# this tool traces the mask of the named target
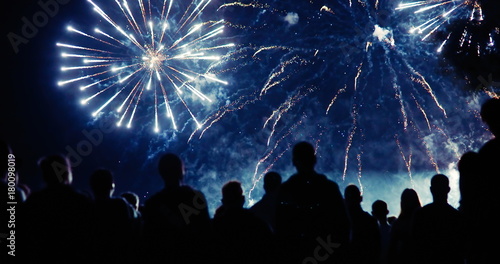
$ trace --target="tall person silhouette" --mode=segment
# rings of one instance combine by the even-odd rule
[[[278,196],[278,205],[276,213],[276,234],[278,239],[280,260],[284,263],[291,264],[307,262],[312,257],[316,262],[319,258],[326,263],[334,262],[342,258],[342,252],[348,241],[349,233],[349,222],[342,195],[337,184],[330,180],[326,176],[315,171],[317,161],[314,147],[307,142],[300,142],[295,145],[292,152],[292,160],[297,172],[282,184]],[[319,255],[318,247],[323,250]]]

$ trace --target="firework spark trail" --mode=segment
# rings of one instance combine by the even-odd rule
[[[361,157],[362,153],[358,153],[357,155],[357,159],[358,171],[357,179],[361,194],[362,192],[363,194],[364,189],[363,185],[361,181],[362,177],[362,162]]]
[[[418,101],[412,93],[411,95],[418,109],[420,110],[424,117],[426,121],[429,131],[431,131],[432,130],[431,125],[426,112],[423,108],[419,103]]]
[[[251,94],[246,96],[242,96],[229,104],[222,107],[215,113],[208,117],[201,125],[204,129],[200,132],[199,139],[201,139],[206,132],[215,124],[219,121],[226,115],[233,112],[243,109],[246,105],[252,104],[260,100],[255,94]],[[194,130],[188,140],[189,143],[198,131],[199,130]]]
[[[178,20],[170,16],[175,1],[161,1],[161,14],[153,14],[151,1],[137,0],[132,4],[125,0],[121,1],[115,0],[115,11],[106,12],[94,1],[88,0],[94,11],[117,32],[111,33],[95,28],[93,34],[85,32],[72,26],[67,27],[68,32],[84,37],[91,45],[76,45],[57,42],[58,47],[65,50],[81,50],[83,54],[69,54],[65,51],[61,54],[66,61],[77,65],[61,67],[61,71],[89,71],[81,76],[57,82],[59,86],[82,81],[80,90],[84,91],[92,87],[100,90],[81,102],[88,103],[93,99],[103,97],[110,86],[123,85],[130,80],[135,80],[136,85],[127,91],[127,96],[118,109],[119,111],[128,103],[127,110],[121,116],[117,126],[121,124],[127,114],[129,119],[127,127],[131,127],[133,119],[140,110],[139,103],[149,97],[154,103],[154,132],[160,132],[159,113],[160,105],[165,105],[166,117],[171,119],[174,129],[177,130],[172,105],[174,101],[168,98],[168,88],[172,89],[176,97],[175,104],[180,104],[199,128],[200,124],[184,97],[183,89],[188,91],[202,101],[212,102],[211,98],[192,84],[203,79],[212,83],[229,84],[198,65],[193,68],[191,62],[208,61],[207,68],[212,61],[220,61],[222,56],[207,54],[205,52],[235,47],[233,43],[225,44],[217,43],[217,37],[224,32],[224,20],[197,23],[201,14],[212,1],[193,1],[182,13],[182,18]],[[97,116],[126,90],[120,89],[92,114]],[[159,99],[157,92],[163,93],[163,101]],[[122,16],[113,18],[114,13]],[[129,104],[134,101],[133,109]],[[91,80],[91,83],[82,83]]]
[[[337,91],[337,92],[330,102],[330,103],[327,108],[326,110],[326,114],[328,115],[332,106],[334,105],[337,100],[339,96],[347,90],[347,85],[343,85],[345,86]]]
[[[415,82],[420,84],[427,92],[431,97],[435,103],[437,107],[441,110],[446,119],[447,115],[446,111],[439,101],[432,88],[427,81],[423,75],[415,70],[413,67],[406,62],[406,65],[413,74],[418,76],[418,78],[413,77],[412,75],[410,79]]]
[[[124,119],[125,119],[126,115],[131,107],[135,97],[137,94],[139,85],[141,84],[138,81],[134,87],[122,103],[118,109],[117,112],[121,112],[124,106],[127,104],[127,106],[122,116],[117,124],[119,126],[121,126]],[[127,103],[128,101],[128,105]]]
[[[294,135],[295,129],[303,123],[303,120],[308,117],[304,114],[301,119],[290,127],[287,132],[282,135],[275,143],[273,147],[267,151],[267,152],[256,164],[254,172],[252,179],[253,185],[248,194],[249,199],[253,191],[256,187],[258,183],[267,172],[273,167],[275,162],[279,160],[286,152],[288,152],[291,147],[291,143],[288,143],[284,150],[278,154],[270,164],[266,168],[262,173],[257,177],[259,170],[260,165],[267,161],[273,154],[277,150],[281,143],[283,141],[287,138]]]
[[[258,166],[262,163],[258,163],[260,162],[264,162],[267,160],[259,160],[257,164],[255,173],[254,173],[252,186],[249,191],[248,193],[248,197],[251,201],[252,197],[251,196],[257,185],[262,179],[265,175],[266,173],[270,172],[276,162],[282,158],[284,154],[285,154],[291,149],[292,145],[288,144],[286,148],[283,151],[276,155],[276,156],[270,164],[260,173],[258,178],[256,178],[256,174],[258,170]]]
[[[273,136],[276,132],[276,127],[279,122],[285,113],[286,114],[294,106],[299,102],[306,97],[312,92],[316,90],[315,88],[308,88],[303,94],[300,90],[295,96],[290,97],[275,110],[273,112],[266,120],[264,123],[263,128],[265,128],[269,122],[273,119],[274,119],[273,125],[272,126],[270,135],[268,136],[267,145],[268,147],[270,144],[271,140]]]
[[[406,130],[408,126],[408,118],[407,113],[405,109],[404,101],[402,91],[400,86],[398,83],[396,70],[391,66],[389,69],[391,73],[392,77],[392,86],[394,90],[394,98],[398,101],[400,109],[401,114],[403,118],[403,126],[404,130]],[[391,64],[389,60],[389,56],[385,56],[384,60],[385,58],[386,65],[391,65]],[[386,51],[386,55],[388,54],[387,48]]]
[[[230,3],[223,4],[217,9],[219,10],[223,8],[230,7],[236,7],[234,6],[241,7],[247,7],[265,9],[269,8],[271,7],[267,4],[263,4],[256,2],[247,3],[237,2],[234,2]]]
[[[246,96],[242,96],[229,104],[221,107],[217,112],[211,115],[204,120],[201,125],[202,129],[199,135],[200,140],[210,128],[228,114],[242,109],[248,105],[256,102],[262,100],[262,98],[271,87],[278,85],[290,78],[291,74],[289,73],[280,77],[291,64],[298,64],[300,65],[306,63],[298,56],[294,56],[290,59],[286,60],[278,65],[276,69],[274,69],[263,86],[260,90],[260,95],[255,92]],[[291,48],[283,46],[270,45],[272,46],[263,46],[255,48],[251,48],[252,54],[250,57],[253,61],[260,61],[258,55],[263,52],[272,50],[281,51],[291,51]],[[248,47],[242,47],[223,58],[221,61],[227,61],[229,57],[234,61],[249,60],[249,55],[237,55],[239,54],[243,54],[248,51]],[[296,99],[289,98],[288,102],[283,103],[279,108],[283,111],[278,119],[274,121],[275,126],[281,117],[281,115],[291,107],[295,100],[301,100],[297,97],[303,97],[298,94]],[[190,142],[198,131],[195,129],[187,141]],[[268,118],[263,127],[265,128],[274,115],[274,114]],[[245,63],[238,63],[238,67],[242,67],[246,65]],[[218,65],[214,63],[209,70],[211,70]],[[281,110],[277,110],[273,113],[279,113]],[[311,89],[307,89],[308,93],[312,91]],[[271,139],[269,136],[269,143]],[[233,46],[235,44],[229,44]]]
[[[358,110],[356,105],[354,103],[352,113],[353,118],[352,123],[352,124],[347,141],[347,145],[344,152],[345,152],[344,159],[344,167],[342,175],[342,180],[345,181],[346,176],[348,167],[349,155],[353,141],[355,135],[358,128],[357,127],[357,122]]]
[[[431,164],[434,169],[436,173],[440,173],[440,169],[436,159],[435,158],[432,152],[432,149],[429,144],[425,139],[425,138],[422,134],[422,130],[418,128],[418,125],[414,123],[413,126],[414,130],[417,134],[418,139],[421,141],[423,146],[424,146],[426,155],[429,159],[429,163]]]
[[[278,67],[278,69],[272,71],[272,73],[268,78],[265,84],[260,93],[260,97],[261,96],[267,93],[271,88],[280,84],[291,77],[293,73],[287,73],[286,75],[282,76],[286,71],[287,67],[291,65],[296,63],[300,63],[300,59],[299,56],[295,56],[281,63]]]
[[[397,134],[395,134],[395,140],[398,147],[400,151],[401,156],[405,164],[408,174],[410,181],[410,183],[414,189],[415,186],[413,185],[415,184],[413,179],[412,172],[412,150],[413,149],[409,148],[409,153],[407,157],[405,154],[403,148],[399,139],[399,135]]]
[[[357,72],[357,73],[354,79],[354,91],[358,90],[357,89],[358,79],[360,76],[362,72],[362,69],[363,63],[362,61],[358,67]]]

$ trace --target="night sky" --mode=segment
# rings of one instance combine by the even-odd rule
[[[424,203],[429,201],[428,180],[437,172],[448,174],[456,184],[456,161],[466,150],[476,150],[490,135],[478,117],[479,106],[487,96],[470,88],[477,86],[472,73],[457,69],[435,51],[443,41],[423,41],[407,32],[411,24],[426,20],[432,13],[415,16],[410,12],[394,11],[398,1],[381,1],[378,7],[371,1],[341,1],[259,1],[253,6],[233,5],[214,0],[199,17],[199,21],[224,19],[226,24],[223,34],[215,40],[224,43],[234,43],[235,47],[220,53],[224,58],[220,63],[210,66],[210,70],[229,85],[200,84],[200,89],[214,101],[206,105],[190,97],[185,100],[204,128],[197,130],[192,118],[178,100],[173,100],[173,111],[177,114],[179,129],[174,131],[167,120],[163,120],[160,134],[152,131],[152,105],[145,98],[131,129],[116,128],[117,115],[109,108],[95,120],[91,115],[96,105],[82,106],[80,91],[71,85],[60,87],[56,83],[65,78],[59,69],[65,63],[56,44],[60,41],[82,45],[97,45],[88,40],[70,36],[66,30],[68,24],[89,30],[95,25],[109,30],[109,25],[94,12],[88,2],[78,0],[60,1],[58,8],[31,36],[23,36],[23,25],[44,11],[37,1],[8,1],[2,11],[2,60],[5,65],[2,70],[1,109],[1,138],[9,142],[15,154],[20,179],[35,191],[43,187],[36,163],[42,156],[55,153],[68,154],[73,162],[74,186],[88,193],[88,179],[93,170],[100,167],[112,170],[116,180],[117,194],[126,191],[134,191],[144,198],[162,188],[162,183],[156,171],[156,161],[159,154],[166,152],[178,153],[186,162],[186,182],[205,193],[212,207],[219,205],[221,186],[229,179],[241,180],[247,193],[254,186],[250,199],[260,199],[262,186],[258,179],[268,170],[279,171],[285,180],[293,171],[289,149],[298,141],[306,140],[316,145],[319,162],[317,169],[343,187],[350,183],[361,185],[365,192],[364,207],[368,209],[374,199],[386,199],[394,215],[399,211],[398,200],[403,188],[412,187],[421,192]],[[127,24],[112,0],[108,5],[100,5],[118,21]],[[14,47],[7,36],[13,32],[27,41]],[[187,6],[174,5],[172,18],[179,17]],[[193,67],[207,69],[207,64],[197,63]],[[110,97],[103,96],[96,101],[101,104]],[[436,38],[448,35],[445,28]],[[457,13],[455,19],[459,22],[463,14]],[[455,185],[454,202],[458,200]]]

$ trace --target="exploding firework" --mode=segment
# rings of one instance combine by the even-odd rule
[[[140,0],[130,3],[126,0],[99,5],[96,1],[88,0],[102,22],[89,33],[74,26],[68,26],[67,31],[72,35],[69,42],[57,43],[64,61],[61,69],[66,78],[58,82],[58,86],[72,85],[71,90],[78,84],[77,88],[85,95],[80,104],[96,106],[91,116],[96,117],[108,111],[118,118],[117,126],[131,127],[137,112],[141,109],[147,113],[151,113],[154,131],[159,132],[166,129],[168,125],[161,125],[161,120],[168,120],[174,130],[179,128],[179,119],[175,113],[184,109],[189,115],[186,119],[191,119],[199,128],[201,125],[189,104],[207,103],[212,102],[213,98],[204,92],[203,88],[229,84],[208,70],[211,64],[221,60],[224,51],[235,45],[231,43],[225,43],[220,37],[224,30],[224,20],[203,21],[201,16],[210,4],[210,0],[193,1],[183,8],[181,1],[165,0]]]
[[[279,1],[253,2],[249,5],[241,2],[226,3],[218,9],[225,13],[226,24],[250,36],[243,45],[234,52],[234,70],[241,84],[238,93],[231,96],[230,100],[202,122],[204,128],[193,131],[190,140],[212,139],[210,144],[234,142],[239,150],[251,147],[253,151],[243,155],[244,164],[235,162],[240,155],[231,152],[229,161],[223,169],[231,172],[248,171],[240,177],[247,189],[250,201],[257,195],[259,183],[265,173],[275,169],[289,175],[294,172],[287,157],[293,144],[301,139],[313,143],[322,163],[316,168],[327,173],[329,177],[343,183],[356,182],[362,188],[375,189],[376,178],[391,178],[407,187],[415,187],[422,179],[422,172],[430,173],[447,172],[455,175],[453,166],[465,149],[473,149],[484,131],[474,125],[481,124],[475,111],[461,112],[475,103],[450,87],[455,82],[436,73],[439,63],[433,49],[412,40],[413,35],[400,31],[399,13],[388,3],[369,1],[339,1],[326,5],[312,1],[295,6]],[[222,127],[227,127],[229,122],[236,122],[240,133],[237,140],[228,135],[217,139],[213,138]],[[427,28],[420,26],[422,39],[439,25],[439,21]],[[225,154],[216,149],[205,148],[219,162]],[[470,120],[464,128],[460,119]]]
[[[492,96],[497,96],[494,91],[500,86],[492,80],[500,78],[499,51],[497,45],[500,35],[500,22],[497,15],[500,8],[498,1],[478,0],[429,0],[400,3],[395,9],[401,12],[408,11],[412,14],[405,14],[412,18],[409,28],[408,33],[418,35],[422,41],[432,40],[438,43],[436,50],[440,54],[464,75],[475,90],[485,91]]]
[[[99,45],[95,46],[60,43],[67,60],[94,67],[71,70],[66,69],[65,74],[79,72],[61,84],[82,83],[83,91],[91,91],[88,103],[101,99],[94,113],[98,115],[119,101],[116,114],[122,122],[130,123],[139,102],[148,98],[155,103],[144,103],[156,116],[150,120],[156,122],[160,108],[167,109],[175,104],[188,111],[165,110],[166,114],[176,112],[197,121],[193,134],[186,133],[188,147],[180,140],[168,145],[169,150],[177,151],[198,170],[187,173],[187,182],[203,191],[212,204],[221,200],[217,196],[224,181],[237,178],[243,183],[250,201],[259,196],[259,184],[264,174],[272,170],[278,171],[285,177],[295,172],[288,156],[292,145],[300,140],[310,141],[316,147],[318,162],[317,169],[340,183],[357,182],[368,195],[378,189],[379,198],[397,201],[402,187],[419,187],[424,177],[437,172],[453,171],[453,165],[465,150],[475,149],[486,132],[481,126],[475,107],[480,99],[469,99],[453,88],[454,80],[436,73],[439,63],[435,52],[441,43],[432,48],[419,41],[433,30],[442,20],[427,28],[423,27],[411,34],[398,30],[410,22],[415,28],[429,20],[419,16],[450,6],[444,5],[410,16],[402,14],[411,8],[396,11],[387,1],[353,1],[339,0],[323,5],[323,1],[293,1],[263,0],[226,3],[219,6],[216,11],[224,16],[224,20],[200,22],[200,12],[208,2],[195,3],[184,9],[169,7],[170,2],[160,6],[158,15],[151,19],[149,6],[130,8],[120,2],[114,10],[120,14],[121,27],[99,8],[95,8],[108,29],[101,29],[93,34],[72,32]],[[238,81],[230,93],[225,93],[224,103],[197,120],[187,106],[192,104],[179,91],[187,91],[195,98],[201,98],[202,90],[195,85],[197,80],[219,78],[210,74],[230,73]],[[217,55],[191,55],[205,51],[215,51],[229,44],[216,41],[216,29],[224,25],[238,38],[238,44],[220,60],[209,60],[205,67],[197,67],[206,60],[199,57]],[[164,37],[172,36],[161,51],[159,43],[166,15],[170,13]],[[165,150],[164,142],[149,148],[148,158]],[[425,39],[446,32],[446,22]],[[467,4],[449,14],[454,17],[473,5]],[[193,43],[188,51],[176,52],[185,43]],[[151,45],[150,19],[157,39]],[[186,10],[174,16],[173,10]],[[109,52],[116,52],[127,56],[119,57]],[[67,54],[81,55],[90,57],[71,57]],[[214,71],[222,63],[224,69]],[[134,42],[138,42],[145,50],[140,49]]]

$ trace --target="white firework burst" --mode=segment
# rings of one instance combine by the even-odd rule
[[[64,66],[60,67],[66,78],[58,82],[59,86],[76,85],[85,96],[81,101],[84,106],[91,103],[97,107],[91,114],[95,117],[106,111],[114,112],[118,118],[117,126],[131,127],[140,103],[144,102],[146,111],[154,113],[154,131],[159,133],[162,129],[160,123],[163,116],[171,122],[171,126],[174,130],[178,129],[174,106],[182,106],[200,129],[200,124],[187,102],[188,95],[208,103],[213,100],[196,85],[198,81],[203,80],[227,86],[226,81],[220,79],[208,70],[211,63],[221,60],[223,55],[220,51],[235,45],[231,43],[224,43],[220,36],[224,30],[224,20],[203,21],[200,17],[211,1],[207,0],[194,0],[183,10],[176,10],[174,0],[136,0],[133,4],[125,0],[101,5],[111,10],[106,11],[96,2],[87,0],[101,19],[101,27],[94,28],[92,32],[85,32],[73,26],[67,26],[68,33],[73,34],[70,42],[56,44],[61,50]]]

